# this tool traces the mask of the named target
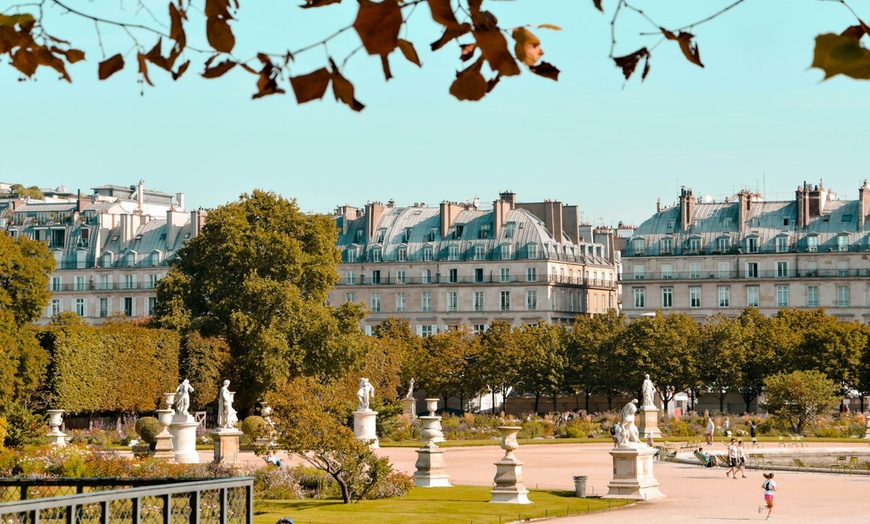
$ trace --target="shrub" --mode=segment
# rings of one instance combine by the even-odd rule
[[[554,425],[552,422],[542,419],[536,418],[522,422],[522,428],[517,437],[527,439],[531,439],[548,436],[552,436],[554,432]]]
[[[240,428],[243,433],[252,439],[256,439],[268,436],[269,430],[269,426],[263,417],[254,415],[244,418]]]
[[[156,442],[156,435],[162,431],[162,425],[155,417],[142,417],[137,422],[135,428],[137,433],[143,441],[149,444],[152,444]]]
[[[594,438],[601,435],[601,427],[599,423],[594,423],[587,418],[575,418],[557,426],[555,429],[555,436],[563,438]]]
[[[379,499],[405,496],[415,485],[413,477],[398,471],[394,470],[379,480],[373,489],[366,495],[365,499]]]
[[[46,423],[42,416],[38,415],[23,407],[17,404],[9,404],[4,414],[3,414],[6,419],[6,428],[7,434],[5,438],[5,445],[8,447],[19,447],[33,445],[43,444],[47,442],[47,430]]]

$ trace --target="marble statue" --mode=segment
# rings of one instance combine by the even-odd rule
[[[649,377],[649,374],[645,374],[645,379],[642,385],[642,399],[643,401],[641,405],[644,407],[655,407],[654,396],[656,389]]]
[[[639,437],[639,433],[634,421],[637,410],[638,399],[633,399],[624,406],[621,413],[623,433],[620,445],[635,443],[640,443]]]
[[[234,399],[234,392],[229,391],[230,380],[224,380],[219,392],[218,403],[218,428],[233,428],[237,421],[236,410],[231,406]]]
[[[415,380],[414,378],[410,378],[409,388],[404,398],[407,399],[411,399],[415,398],[413,396]]]
[[[374,396],[374,389],[367,378],[361,378],[359,388],[357,394],[359,402],[359,411],[366,411],[370,410],[370,401]]]
[[[189,383],[188,379],[184,379],[180,385],[176,388],[175,410],[175,414],[189,415],[190,399],[190,393],[194,391],[194,389]]]

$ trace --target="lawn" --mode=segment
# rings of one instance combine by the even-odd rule
[[[372,523],[383,524],[405,524],[411,522],[419,522],[429,524],[497,524],[529,519],[581,514],[626,505],[627,501],[575,497],[573,492],[561,491],[531,490],[529,494],[532,505],[500,504],[489,503],[491,487],[483,486],[457,486],[450,488],[415,488],[406,496],[401,498],[367,501],[354,504],[343,504],[339,501],[321,500],[255,501],[254,524],[275,524],[280,517],[291,517],[296,524]]]

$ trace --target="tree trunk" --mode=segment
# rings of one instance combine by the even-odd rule
[[[349,488],[346,482],[340,480],[337,476],[333,476],[339,485],[341,490],[342,497],[343,503],[348,504],[351,502]]]
[[[495,415],[496,413],[495,408],[496,410],[496,392],[494,388],[491,391],[491,414]]]
[[[541,396],[541,392],[535,392],[535,396],[534,411],[537,415],[539,411],[539,401]]]
[[[727,393],[720,393],[719,396],[720,412],[725,412],[724,405],[725,395],[726,397]]]
[[[554,412],[557,411],[557,395],[554,391],[554,393],[552,393],[553,406],[553,410]]]
[[[585,393],[585,410],[588,415],[589,412],[590,401],[591,395],[591,391],[586,390],[588,391],[583,392]]]

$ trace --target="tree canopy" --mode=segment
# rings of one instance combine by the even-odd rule
[[[770,414],[779,418],[788,423],[795,434],[801,435],[806,427],[818,416],[834,408],[838,401],[839,386],[820,372],[813,370],[809,371],[796,371],[789,373],[779,373],[766,379],[765,399],[764,406]]]
[[[448,91],[459,100],[480,100],[503,80],[520,74],[523,69],[547,79],[558,80],[559,68],[542,60],[542,32],[561,29],[552,23],[506,27],[497,19],[504,6],[482,0],[356,0],[300,0],[303,9],[341,13],[354,19],[349,25],[325,27],[320,42],[284,42],[280,50],[266,49],[267,43],[253,43],[249,57],[241,57],[238,27],[249,21],[240,0],[169,0],[131,10],[112,5],[82,5],[65,0],[46,0],[36,3],[16,3],[0,8],[0,54],[8,54],[10,64],[25,78],[33,77],[41,67],[56,71],[64,81],[73,81],[67,66],[92,59],[96,50],[82,50],[79,41],[65,33],[63,22],[73,17],[93,24],[102,57],[96,65],[98,79],[106,80],[134,62],[140,84],[152,86],[155,69],[164,70],[174,80],[180,80],[192,65],[203,78],[216,79],[237,68],[251,75],[255,98],[292,92],[299,104],[323,98],[330,86],[335,99],[360,112],[365,105],[356,99],[354,84],[342,74],[348,61],[361,49],[376,60],[386,79],[392,78],[391,60],[398,56],[422,68],[418,49],[454,49],[458,71]],[[657,15],[657,5],[648,5],[642,0],[591,0],[565,16],[578,16],[583,10],[600,11],[601,23],[612,25],[611,60],[628,81],[642,62],[642,80],[650,73],[650,58],[660,43],[678,48],[689,63],[702,67],[698,27],[745,3],[739,0],[711,7],[699,18],[685,23],[683,8],[671,6],[670,15]],[[839,34],[827,33],[816,36],[812,67],[823,70],[826,78],[842,75],[858,79],[870,79],[870,53],[861,42],[870,29],[845,2],[839,2],[849,10],[854,22]],[[659,42],[621,55],[615,51],[616,37],[630,30],[622,28],[625,17],[635,17],[647,26],[648,34],[658,36]],[[321,66],[298,71],[295,63],[299,55],[324,48]],[[329,45],[352,30],[358,41],[347,48]],[[121,28],[127,37],[117,40],[104,39],[101,32],[109,28]],[[409,30],[421,17],[427,21],[422,30]],[[308,11],[303,16],[322,21]]]

